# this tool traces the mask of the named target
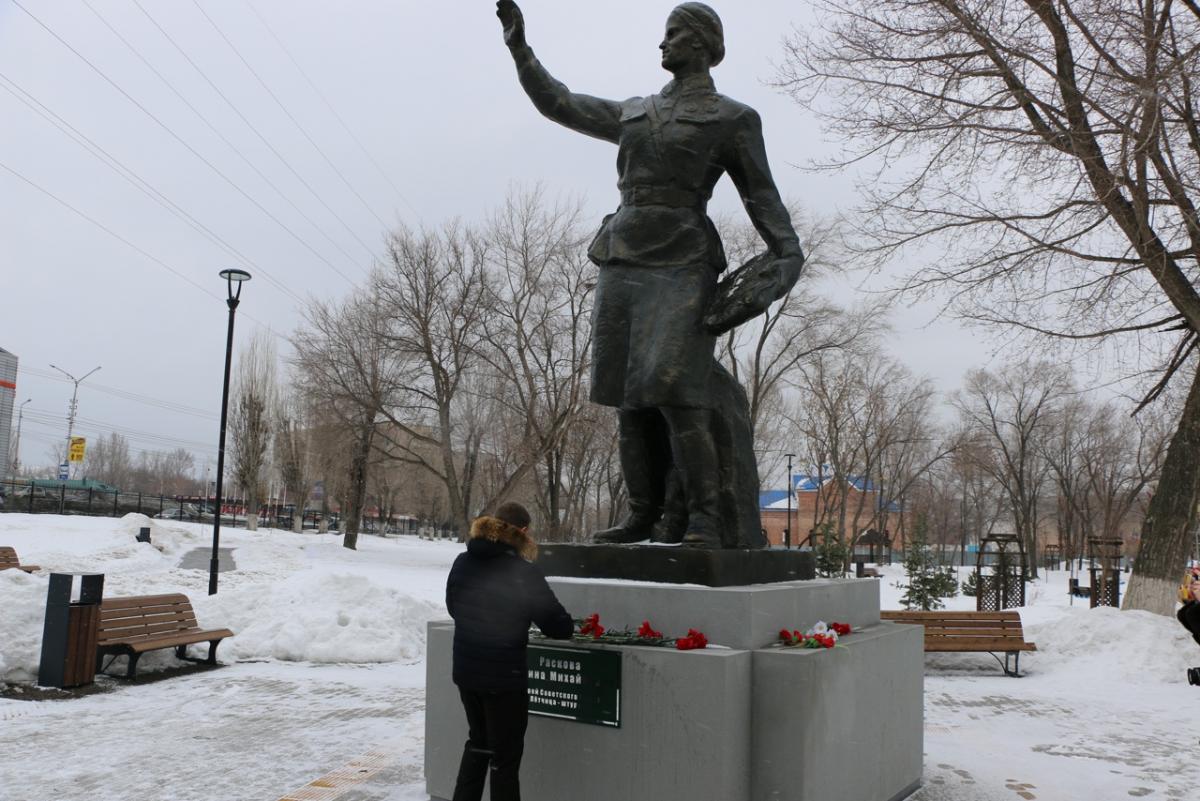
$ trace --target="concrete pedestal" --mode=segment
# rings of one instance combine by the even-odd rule
[[[714,588],[555,579],[550,581],[565,606],[579,617],[598,611],[605,625],[636,627],[645,617],[668,634],[683,634],[689,626],[704,630],[712,644],[730,646],[685,652],[662,648],[569,644],[574,647],[616,650],[622,654],[621,728],[617,729],[531,715],[521,775],[523,797],[581,801],[895,801],[916,790],[921,780],[923,739],[923,635],[920,628],[879,622],[877,583],[873,580],[813,581],[735,588]],[[434,801],[450,799],[466,735],[466,721],[451,676],[452,622],[436,622],[428,628],[425,763],[427,790]],[[850,622],[856,630],[832,650],[783,649],[772,645],[780,628],[806,628],[819,619]]]

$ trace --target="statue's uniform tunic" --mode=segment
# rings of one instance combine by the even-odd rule
[[[776,257],[800,255],[799,243],[770,174],[758,115],[753,109],[716,93],[710,77],[699,76],[669,83],[659,95],[616,102],[573,93],[547,73],[527,47],[514,52],[522,85],[541,113],[570,128],[618,144],[620,207],[605,219],[590,248],[589,256],[600,268],[592,316],[593,336],[591,398],[594,403],[630,409],[653,407],[707,408],[715,340],[700,323],[726,262],[720,240],[705,207],[720,176],[729,173],[756,228]]]

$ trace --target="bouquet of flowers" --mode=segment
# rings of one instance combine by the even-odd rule
[[[674,647],[679,650],[703,649],[709,642],[703,633],[695,629],[689,629],[686,636],[678,638],[665,637],[662,632],[655,630],[647,619],[636,631],[608,629],[601,624],[598,613],[594,613],[586,618],[576,619],[577,630],[571,639],[583,642],[601,642],[614,644]]]
[[[819,620],[813,627],[803,633],[797,630],[780,629],[779,638],[781,644],[786,647],[797,647],[813,649],[820,648],[833,648],[841,637],[852,631],[850,624],[836,622],[829,624]]]

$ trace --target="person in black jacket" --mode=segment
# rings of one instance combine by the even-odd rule
[[[1200,644],[1200,568],[1192,568],[1180,588],[1179,593],[1180,599],[1183,605],[1177,612],[1177,617],[1183,626],[1189,630],[1198,644]]]
[[[468,722],[469,731],[452,801],[480,801],[490,767],[491,801],[519,801],[519,771],[528,716],[527,666],[526,651],[531,621],[549,638],[570,639],[575,625],[533,562],[538,548],[529,535],[530,514],[521,504],[506,502],[493,515],[477,518],[472,524],[466,552],[457,558],[447,580],[446,603],[455,624],[453,648],[453,679],[459,690]]]

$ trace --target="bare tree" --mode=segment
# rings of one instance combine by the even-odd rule
[[[951,308],[965,316],[1076,343],[1131,345],[1137,357],[1158,353],[1159,367],[1143,403],[1154,400],[1173,377],[1180,374],[1191,386],[1143,526],[1141,548],[1124,606],[1169,614],[1177,576],[1187,556],[1200,486],[1200,290],[1200,218],[1196,210],[1200,161],[1200,127],[1196,114],[1195,76],[1200,73],[1200,7],[1190,0],[869,0],[831,0],[818,5],[819,30],[791,37],[779,80],[798,100],[824,114],[832,130],[856,146],[840,163],[880,164],[863,182],[871,250],[881,261],[916,248],[935,249],[940,256],[910,275],[905,287],[915,291],[949,290]]]
[[[311,487],[312,461],[312,440],[311,415],[307,414],[305,401],[295,393],[280,397],[275,414],[276,426],[274,449],[275,460],[281,483],[295,510],[293,514],[293,532],[302,532],[303,518]]]
[[[1088,537],[1124,538],[1122,530],[1138,512],[1138,505],[1159,478],[1173,421],[1163,415],[1144,412],[1131,423],[1121,423],[1112,404],[1093,405],[1078,399],[1066,405],[1059,417],[1058,433],[1047,447],[1046,458],[1052,469],[1058,489],[1058,501],[1060,540],[1067,548],[1067,556],[1083,557]]]
[[[794,420],[804,436],[806,454],[812,462],[820,489],[812,523],[814,528],[829,522],[840,541],[860,533],[867,525],[884,528],[890,505],[903,502],[913,484],[953,450],[952,443],[942,440],[932,421],[933,390],[928,381],[915,379],[900,365],[879,353],[876,346],[865,340],[853,349],[819,353],[798,368],[799,399]]]
[[[485,508],[511,492],[531,471],[537,474],[541,507],[545,522],[543,532],[547,539],[560,540],[571,486],[566,483],[566,437],[587,407],[588,353],[591,341],[589,319],[595,269],[586,256],[587,239],[580,223],[579,203],[548,204],[537,189],[511,195],[504,206],[494,214],[488,232],[491,272],[488,288],[490,313],[482,319],[484,336],[478,352],[497,380],[494,396],[512,420],[518,451],[511,456],[505,478],[481,505]]]
[[[325,445],[335,450],[324,454],[327,490],[335,489],[343,502],[343,546],[355,550],[368,484],[369,466],[381,419],[399,392],[404,364],[397,360],[389,344],[391,309],[386,299],[372,289],[355,293],[338,305],[314,299],[305,310],[306,325],[297,331],[292,338],[295,365],[308,379],[306,390],[317,416],[325,420]]]
[[[134,464],[127,439],[117,432],[110,432],[108,436],[97,439],[87,450],[83,467],[83,472],[86,477],[126,490],[130,489],[133,480]]]
[[[388,264],[376,274],[371,288],[386,312],[385,353],[397,366],[397,392],[378,412],[386,425],[378,427],[383,447],[397,460],[435,477],[446,489],[449,517],[462,532],[477,507],[473,496],[482,440],[488,420],[487,414],[472,414],[479,409],[466,384],[480,362],[478,354],[483,335],[482,320],[489,312],[486,282],[486,242],[477,233],[453,222],[440,231],[417,233],[403,228],[392,233],[388,246]]]
[[[272,413],[274,409],[276,393],[276,352],[269,334],[259,329],[240,353],[232,390],[233,399],[229,416],[229,432],[231,476],[235,484],[240,487],[245,498],[248,530],[256,530],[260,504],[265,487],[273,424]]]
[[[983,370],[971,371],[953,402],[964,426],[978,437],[976,441],[982,447],[978,464],[1003,491],[1014,532],[1021,539],[1027,552],[1036,554],[1039,514],[1049,470],[1045,455],[1047,442],[1053,435],[1055,420],[1065,396],[1073,388],[1064,368],[1044,362],[1033,365],[1014,365],[994,373]],[[1036,561],[1031,575],[1036,576]]]

